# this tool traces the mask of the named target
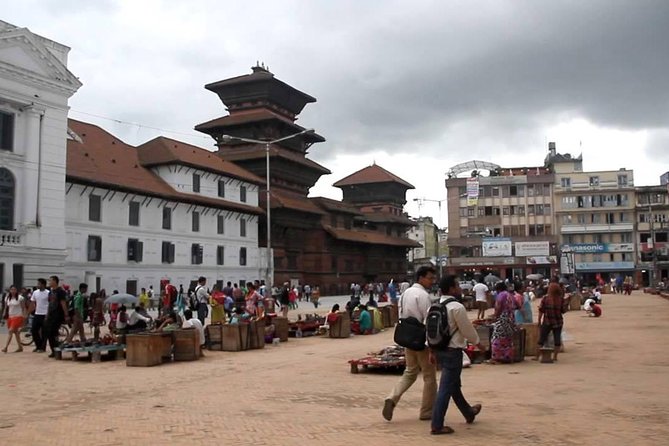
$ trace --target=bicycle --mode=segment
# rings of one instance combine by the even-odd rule
[[[21,344],[24,346],[31,346],[34,342],[31,331],[33,319],[33,315],[29,315],[27,322],[20,330],[21,338]],[[66,324],[62,324],[59,328],[58,337],[58,342],[60,343],[64,342],[69,335],[69,329]]]

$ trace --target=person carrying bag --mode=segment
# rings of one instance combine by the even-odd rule
[[[429,355],[426,346],[425,321],[432,302],[428,290],[432,288],[436,275],[436,270],[430,266],[425,266],[418,269],[416,273],[416,283],[402,294],[400,302],[400,319],[394,334],[394,341],[405,348],[406,368],[400,380],[385,400],[382,415],[389,422],[392,418],[394,409],[401,397],[415,382],[419,373],[422,373],[424,382],[422,402],[418,419],[425,420],[431,419],[433,406],[437,390],[435,365],[429,362]]]

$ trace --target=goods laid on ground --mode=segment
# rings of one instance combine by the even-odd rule
[[[87,345],[82,345],[61,346],[55,350],[56,359],[61,360],[63,359],[63,354],[67,353],[71,354],[71,360],[78,360],[82,354],[87,354],[87,359],[94,363],[100,362],[103,358],[113,360],[122,358],[125,353],[126,345],[124,344],[97,344]]]
[[[144,367],[155,366],[167,361],[171,361],[172,351],[173,336],[171,332],[147,332],[138,334],[126,335],[126,366]]]
[[[328,315],[329,333],[329,338],[349,338],[351,334],[351,321],[348,312],[344,311],[336,313],[336,318],[331,315],[332,314]]]
[[[387,347],[377,352],[368,353],[370,355],[359,359],[354,359],[349,361],[351,373],[359,373],[359,368],[362,367],[362,370],[367,371],[375,370],[376,371],[395,371],[399,372],[403,371],[406,366],[404,348],[396,345]]]
[[[302,315],[298,316],[298,321],[289,323],[289,337],[306,337],[319,334],[319,327],[325,323],[325,318],[315,314],[308,314],[302,319]]]

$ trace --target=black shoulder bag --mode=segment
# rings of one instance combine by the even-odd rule
[[[394,342],[399,345],[406,348],[417,351],[421,351],[425,349],[426,333],[424,324],[414,317],[411,316],[406,318],[400,318],[394,332]],[[404,309],[403,301],[404,295],[402,295],[400,304],[402,307],[402,316]]]

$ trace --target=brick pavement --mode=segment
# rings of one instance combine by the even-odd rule
[[[668,360],[664,353],[669,337],[669,301],[638,293],[631,297],[605,296],[603,319],[587,319],[580,313],[568,313],[566,327],[572,340],[557,364],[547,365],[528,361],[512,365],[477,365],[463,373],[464,393],[471,402],[482,402],[485,408],[475,425],[466,425],[456,410],[449,410],[447,421],[457,432],[449,437],[429,437],[429,423],[417,420],[420,398],[420,381],[402,399],[390,424],[379,415],[383,399],[398,379],[398,375],[376,374],[350,374],[347,360],[392,343],[392,332],[347,339],[312,338],[294,339],[275,347],[236,353],[208,351],[205,360],[189,363],[173,363],[151,368],[127,368],[124,361],[92,363],[50,360],[45,356],[29,353],[0,355],[0,444],[25,445],[41,444],[66,445],[98,444],[102,445],[167,444],[294,445],[317,444],[343,445],[472,444],[486,442],[520,445],[659,444],[667,438]],[[584,428],[586,417],[594,422],[589,429]]]

